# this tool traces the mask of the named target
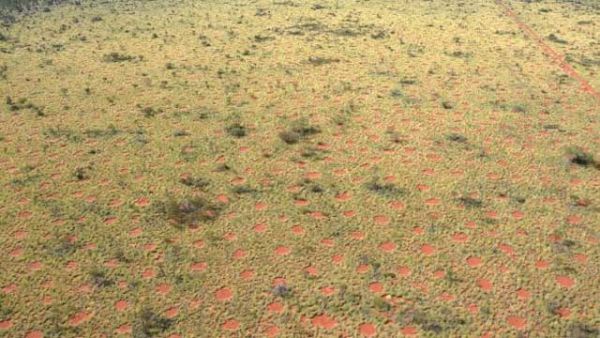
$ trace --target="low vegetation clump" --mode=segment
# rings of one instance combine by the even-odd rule
[[[137,338],[148,338],[155,337],[164,333],[173,325],[174,321],[156,313],[152,310],[148,308],[145,308],[141,310],[133,324],[133,336]]]
[[[247,131],[246,127],[245,127],[239,123],[234,123],[226,127],[226,131],[229,135],[238,138],[246,137]]]
[[[194,226],[201,223],[213,221],[217,219],[220,213],[220,208],[214,204],[201,197],[191,197],[178,200],[179,199],[169,199],[161,205],[161,211],[169,221],[172,221],[177,227]]]
[[[321,129],[317,126],[310,125],[307,121],[303,120],[302,121],[298,121],[292,124],[290,128],[284,131],[280,132],[279,136],[281,140],[288,144],[295,144],[300,142],[300,141],[308,139],[313,136],[317,134],[321,133]]]
[[[579,147],[569,147],[567,150],[567,154],[569,157],[570,162],[576,165],[584,167],[593,167],[600,170],[600,163],[595,159],[593,155],[585,151]]]
[[[115,63],[121,62],[134,61],[140,59],[139,57],[123,54],[116,52],[112,52],[103,56],[103,60],[104,62]]]

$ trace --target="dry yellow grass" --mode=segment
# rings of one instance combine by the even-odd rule
[[[598,91],[598,10],[589,5],[505,1],[526,25],[535,30],[556,53],[564,54],[581,78],[570,77],[496,2],[398,1],[310,1],[127,1],[62,5],[26,16],[0,30],[0,91],[5,100],[0,113],[0,272],[0,336],[20,337],[41,332],[44,337],[113,336],[155,337],[278,336],[284,337],[377,335],[383,337],[415,334],[419,336],[546,336],[591,337],[598,334],[599,186],[599,99],[580,88],[582,78]]]

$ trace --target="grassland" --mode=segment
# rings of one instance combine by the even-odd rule
[[[336,337],[340,336],[505,337],[598,337],[600,322],[600,100],[593,90],[600,90],[600,10],[593,1],[348,1],[124,1],[82,2],[4,10],[0,30],[0,224],[0,337]],[[519,21],[543,39],[532,39]]]

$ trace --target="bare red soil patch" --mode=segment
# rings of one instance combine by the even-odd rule
[[[325,314],[321,314],[314,317],[310,320],[315,328],[320,328],[328,330],[335,328],[338,324],[336,320],[329,316]]]
[[[360,324],[358,330],[360,335],[364,337],[372,337],[376,336],[377,332],[376,326],[370,323],[362,323],[364,324]]]

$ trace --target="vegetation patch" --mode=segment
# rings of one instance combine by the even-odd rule
[[[570,162],[576,165],[583,167],[592,167],[600,170],[600,163],[596,160],[592,154],[585,151],[582,148],[574,146],[567,149],[567,154],[569,157]]]
[[[292,124],[289,129],[286,130],[279,133],[279,136],[281,140],[288,144],[295,144],[301,141],[308,139],[317,134],[321,133],[321,130],[318,126],[310,125],[307,120],[300,120],[293,123]]]
[[[211,222],[215,220],[219,217],[221,210],[219,206],[201,197],[192,197],[188,198],[180,199],[169,198],[160,205],[160,212],[165,216],[167,220],[172,221],[177,227],[194,226],[202,223]]]

